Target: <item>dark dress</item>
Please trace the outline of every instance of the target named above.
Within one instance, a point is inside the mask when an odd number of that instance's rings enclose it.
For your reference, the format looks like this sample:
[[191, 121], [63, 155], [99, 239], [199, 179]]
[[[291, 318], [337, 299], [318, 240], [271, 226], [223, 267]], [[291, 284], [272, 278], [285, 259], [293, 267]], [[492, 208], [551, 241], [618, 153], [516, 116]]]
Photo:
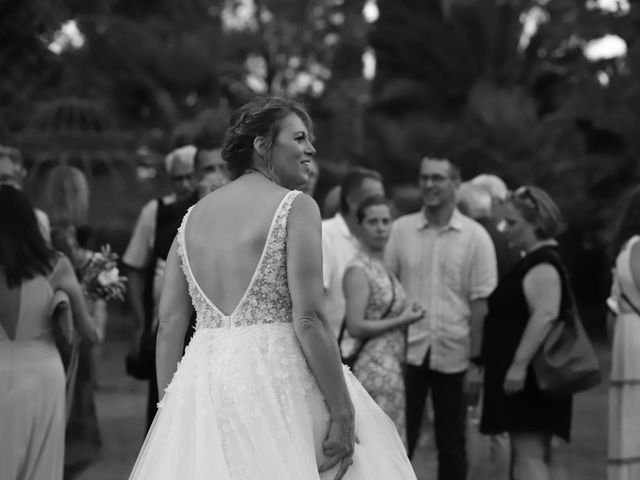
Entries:
[[567, 308], [571, 297], [567, 293], [569, 286], [560, 257], [555, 246], [544, 246], [535, 250], [520, 260], [500, 281], [497, 287], [489, 299], [489, 312], [485, 321], [484, 332], [483, 358], [485, 366], [484, 393], [484, 404], [481, 422], [481, 432], [487, 434], [495, 434], [503, 432], [536, 432], [553, 434], [569, 441], [572, 406], [572, 398], [550, 398], [543, 395], [540, 390], [532, 366], [528, 367], [524, 389], [515, 395], [506, 395], [503, 388], [505, 376], [512, 362], [530, 316], [523, 286], [524, 278], [533, 267], [544, 263], [553, 265], [560, 273], [563, 291], [560, 308]]

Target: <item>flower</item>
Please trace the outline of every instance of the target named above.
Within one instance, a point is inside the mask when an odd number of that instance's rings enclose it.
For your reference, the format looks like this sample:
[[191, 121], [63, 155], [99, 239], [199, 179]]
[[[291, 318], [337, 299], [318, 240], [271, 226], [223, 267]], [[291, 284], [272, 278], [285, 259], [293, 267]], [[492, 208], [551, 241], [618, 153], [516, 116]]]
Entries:
[[103, 271], [98, 275], [97, 280], [99, 284], [106, 287], [119, 281], [119, 271], [117, 267], [114, 267], [107, 271]]
[[79, 272], [79, 276], [83, 290], [86, 296], [93, 300], [99, 300], [124, 299], [126, 277], [120, 275], [119, 269], [117, 267], [118, 255], [111, 250], [108, 244], [101, 248], [100, 252], [94, 252], [89, 256]]

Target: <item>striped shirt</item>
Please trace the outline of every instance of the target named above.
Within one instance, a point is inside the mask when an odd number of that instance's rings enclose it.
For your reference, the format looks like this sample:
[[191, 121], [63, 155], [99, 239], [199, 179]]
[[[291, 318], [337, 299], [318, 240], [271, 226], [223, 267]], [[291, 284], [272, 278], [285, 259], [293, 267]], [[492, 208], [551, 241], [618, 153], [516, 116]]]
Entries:
[[497, 283], [497, 266], [495, 250], [490, 237], [480, 224], [455, 210], [447, 226], [439, 228], [430, 225], [423, 211], [401, 217], [394, 222], [386, 254], [388, 264], [404, 286], [411, 301], [419, 302], [426, 310], [425, 318], [409, 326], [408, 364], [421, 365], [430, 350], [430, 368], [443, 373], [455, 373], [467, 370], [469, 363], [470, 337], [470, 301], [487, 298], [491, 294]]

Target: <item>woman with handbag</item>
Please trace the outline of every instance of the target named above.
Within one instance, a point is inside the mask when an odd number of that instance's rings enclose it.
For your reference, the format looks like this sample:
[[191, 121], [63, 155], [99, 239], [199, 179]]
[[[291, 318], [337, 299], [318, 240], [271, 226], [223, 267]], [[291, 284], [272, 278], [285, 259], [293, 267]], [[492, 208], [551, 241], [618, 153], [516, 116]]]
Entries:
[[640, 288], [640, 187], [636, 187], [632, 192], [621, 217], [612, 247], [613, 252], [616, 257], [613, 282], [612, 293], [608, 303], [612, 311], [609, 320], [609, 329], [612, 339], [612, 358], [610, 378], [609, 403], [608, 480], [620, 480], [640, 478]]
[[389, 237], [392, 220], [390, 206], [384, 197], [375, 195], [364, 199], [357, 208], [357, 217], [359, 224], [358, 236], [361, 246], [359, 253], [346, 269], [343, 281], [343, 285], [346, 302], [346, 315], [344, 328], [359, 341], [353, 353], [343, 360], [352, 367], [354, 374], [374, 400], [394, 422], [402, 438], [406, 443], [405, 396], [403, 372], [406, 344], [406, 326], [422, 318], [425, 311], [418, 305], [409, 305], [404, 290], [399, 281], [384, 265], [384, 251]]
[[504, 232], [511, 248], [522, 253], [522, 258], [502, 278], [489, 300], [489, 311], [485, 321], [483, 343], [484, 383], [484, 403], [481, 422], [481, 432], [487, 434], [509, 433], [511, 443], [511, 478], [515, 480], [551, 479], [552, 438], [559, 437], [569, 441], [572, 409], [572, 395], [553, 397], [542, 391], [534, 366], [534, 360], [556, 320], [562, 316], [565, 310], [573, 307], [569, 284], [554, 238], [559, 232], [562, 223], [560, 211], [548, 194], [536, 187], [526, 186], [513, 192], [504, 207]]

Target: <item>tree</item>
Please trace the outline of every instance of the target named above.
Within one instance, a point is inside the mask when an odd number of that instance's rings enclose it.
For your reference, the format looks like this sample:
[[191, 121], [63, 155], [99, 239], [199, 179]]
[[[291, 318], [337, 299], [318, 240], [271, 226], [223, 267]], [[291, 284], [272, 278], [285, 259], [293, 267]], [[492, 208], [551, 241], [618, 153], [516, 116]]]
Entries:
[[[460, 162], [467, 177], [482, 172], [496, 172], [512, 184], [533, 183], [544, 187], [557, 197], [573, 226], [595, 232], [604, 228], [616, 190], [624, 184], [619, 181], [637, 179], [634, 159], [638, 151], [636, 136], [631, 132], [639, 111], [622, 104], [638, 97], [631, 73], [635, 68], [632, 47], [638, 30], [632, 27], [634, 15], [617, 15], [587, 8], [571, 1], [540, 2], [532, 1], [497, 2], [486, 0], [454, 2], [445, 13], [438, 3], [413, 0], [400, 3], [380, 0], [380, 17], [371, 38], [378, 60], [378, 75], [375, 81], [367, 128], [368, 152], [385, 172], [399, 182], [413, 182], [419, 159], [426, 154], [450, 156]], [[607, 32], [623, 31], [631, 50], [625, 61], [607, 59], [595, 64], [584, 58], [583, 49], [586, 42]], [[536, 32], [528, 38], [524, 35], [522, 19], [536, 11], [540, 19]], [[603, 71], [610, 74], [610, 83], [606, 88], [598, 81]], [[613, 103], [620, 108], [605, 107]]]

